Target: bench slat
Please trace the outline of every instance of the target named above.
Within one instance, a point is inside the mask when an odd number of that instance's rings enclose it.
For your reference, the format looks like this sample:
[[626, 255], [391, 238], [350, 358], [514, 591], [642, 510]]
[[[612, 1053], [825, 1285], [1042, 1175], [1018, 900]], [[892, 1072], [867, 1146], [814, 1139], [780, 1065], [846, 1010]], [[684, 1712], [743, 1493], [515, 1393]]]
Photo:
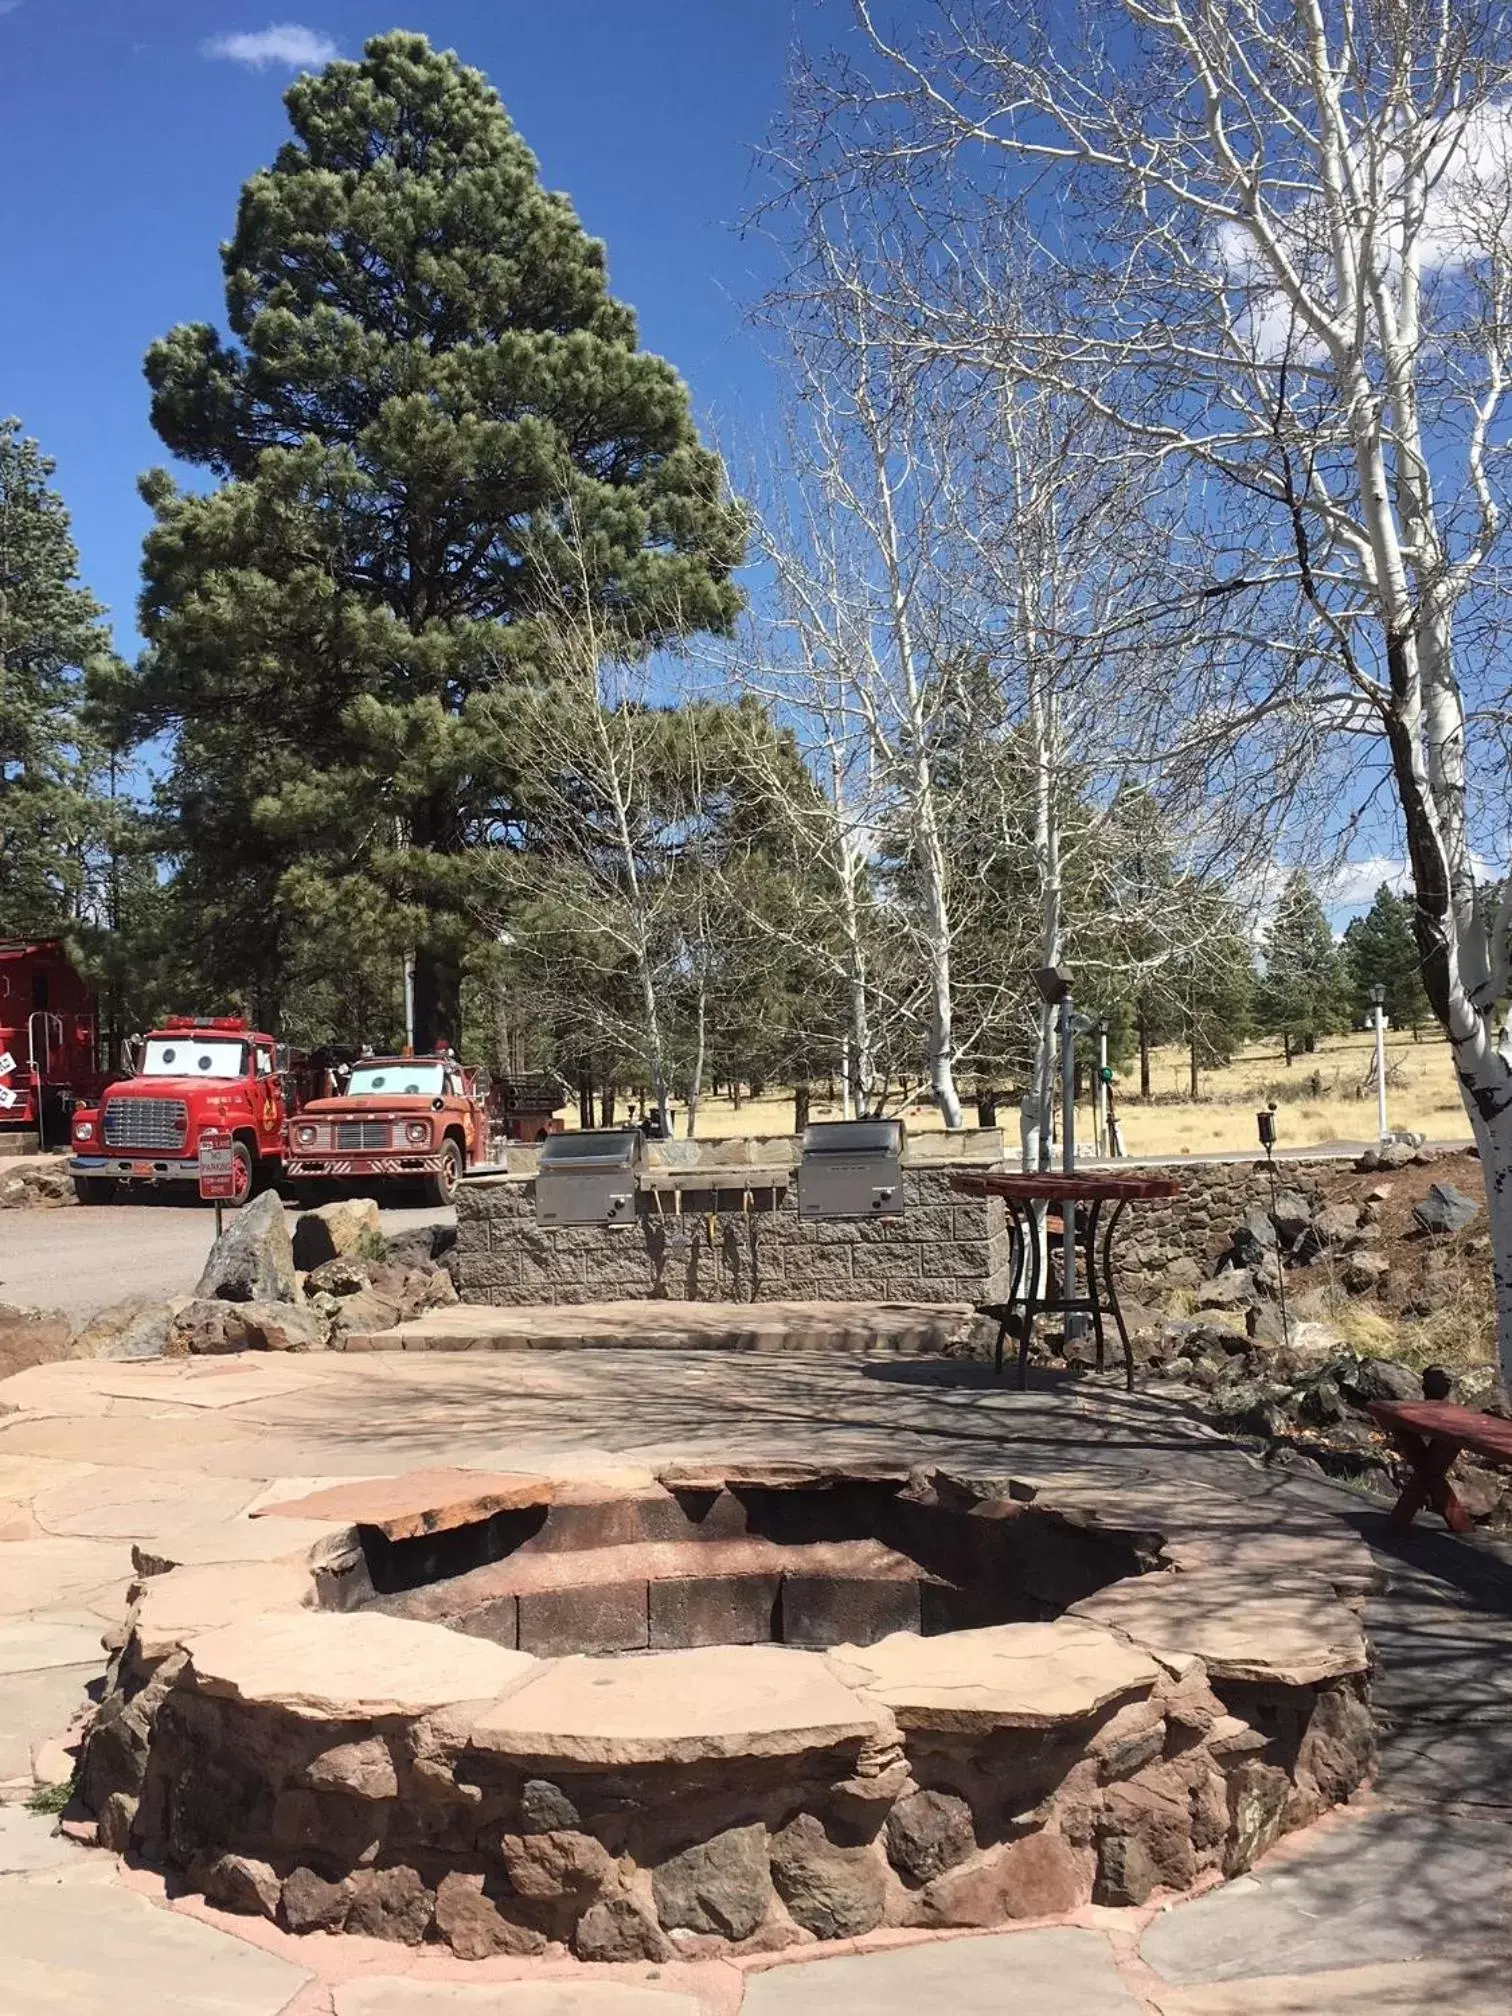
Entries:
[[1453, 1442], [1460, 1447], [1497, 1462], [1512, 1463], [1512, 1423], [1476, 1409], [1447, 1402], [1380, 1402], [1370, 1403], [1368, 1412], [1383, 1427], [1399, 1426], [1420, 1435]]

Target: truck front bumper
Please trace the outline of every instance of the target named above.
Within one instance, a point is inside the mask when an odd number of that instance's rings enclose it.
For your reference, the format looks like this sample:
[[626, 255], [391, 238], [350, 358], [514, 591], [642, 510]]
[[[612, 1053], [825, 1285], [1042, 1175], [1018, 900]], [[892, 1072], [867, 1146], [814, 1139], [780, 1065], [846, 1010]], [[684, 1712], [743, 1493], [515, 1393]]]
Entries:
[[96, 1156], [76, 1154], [69, 1159], [68, 1168], [72, 1175], [156, 1184], [181, 1182], [199, 1184], [199, 1158], [168, 1158], [158, 1159], [113, 1155]]
[[439, 1173], [443, 1165], [442, 1153], [436, 1151], [416, 1154], [392, 1153], [302, 1154], [293, 1156], [286, 1164], [286, 1173], [292, 1179], [325, 1179], [345, 1181], [366, 1178], [393, 1180], [418, 1177]]

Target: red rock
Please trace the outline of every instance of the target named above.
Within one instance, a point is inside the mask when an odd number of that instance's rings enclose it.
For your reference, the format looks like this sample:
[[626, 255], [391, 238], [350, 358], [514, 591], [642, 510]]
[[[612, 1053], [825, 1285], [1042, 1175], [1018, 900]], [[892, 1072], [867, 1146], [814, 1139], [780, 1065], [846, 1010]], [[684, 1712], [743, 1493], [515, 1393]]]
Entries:
[[389, 1749], [381, 1737], [375, 1736], [358, 1741], [336, 1746], [316, 1756], [303, 1775], [303, 1783], [316, 1790], [342, 1792], [364, 1799], [379, 1800], [396, 1797], [398, 1788], [397, 1777]]
[[886, 1819], [887, 1854], [894, 1866], [915, 1883], [923, 1884], [971, 1855], [976, 1849], [972, 1812], [966, 1801], [952, 1794], [926, 1789], [899, 1800]]
[[886, 1895], [886, 1866], [878, 1846], [852, 1847], [831, 1842], [817, 1816], [802, 1812], [771, 1841], [772, 1872], [778, 1891], [795, 1922], [822, 1938], [850, 1937], [875, 1928], [883, 1919]]
[[328, 1882], [307, 1867], [301, 1866], [294, 1869], [281, 1886], [280, 1917], [286, 1930], [297, 1933], [319, 1930], [339, 1931], [345, 1922], [352, 1895], [351, 1878], [335, 1883]]
[[1013, 1920], [1056, 1916], [1076, 1909], [1088, 1901], [1092, 1888], [1092, 1857], [1087, 1851], [1077, 1851], [1057, 1833], [1040, 1831], [996, 1849], [980, 1860], [950, 1871], [930, 1884], [922, 1896], [924, 1922], [937, 1925], [986, 1926]]
[[504, 1835], [499, 1846], [513, 1888], [520, 1896], [539, 1900], [595, 1895], [620, 1888], [618, 1863], [594, 1836], [572, 1831], [552, 1831], [527, 1835]]
[[575, 1929], [572, 1944], [578, 1958], [586, 1961], [611, 1962], [639, 1960], [664, 1961], [673, 1956], [673, 1947], [647, 1912], [632, 1897], [619, 1896], [596, 1902], [584, 1912]]
[[413, 1869], [401, 1865], [392, 1868], [359, 1870], [351, 1879], [351, 1901], [344, 1928], [350, 1932], [415, 1946], [423, 1940], [432, 1920], [436, 1898]]
[[1162, 1886], [1184, 1891], [1197, 1875], [1189, 1806], [1185, 1791], [1176, 1797], [1176, 1785], [1157, 1780], [1154, 1773], [1109, 1788], [1100, 1829], [1099, 1901], [1113, 1903], [1144, 1903], [1154, 1888]]
[[450, 1873], [442, 1878], [436, 1893], [435, 1927], [459, 1958], [476, 1961], [502, 1954], [520, 1956], [539, 1953], [546, 1943], [539, 1932], [506, 1918], [484, 1890], [484, 1876]]
[[280, 1880], [268, 1863], [237, 1854], [228, 1853], [200, 1859], [189, 1870], [189, 1881], [212, 1905], [236, 1913], [276, 1919], [280, 1895]]

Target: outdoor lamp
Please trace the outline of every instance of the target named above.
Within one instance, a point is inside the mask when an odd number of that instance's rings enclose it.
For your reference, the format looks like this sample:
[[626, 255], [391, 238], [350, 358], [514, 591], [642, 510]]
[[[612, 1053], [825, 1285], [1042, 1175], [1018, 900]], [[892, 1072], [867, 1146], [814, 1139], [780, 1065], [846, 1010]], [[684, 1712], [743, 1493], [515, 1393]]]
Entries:
[[1374, 1008], [1379, 1009], [1384, 1006], [1386, 991], [1385, 985], [1379, 982], [1371, 985], [1367, 991], [1370, 1002]]
[[1057, 1006], [1070, 995], [1072, 987], [1072, 976], [1070, 970], [1063, 966], [1047, 966], [1035, 970], [1034, 981], [1043, 1001], [1048, 1005]]

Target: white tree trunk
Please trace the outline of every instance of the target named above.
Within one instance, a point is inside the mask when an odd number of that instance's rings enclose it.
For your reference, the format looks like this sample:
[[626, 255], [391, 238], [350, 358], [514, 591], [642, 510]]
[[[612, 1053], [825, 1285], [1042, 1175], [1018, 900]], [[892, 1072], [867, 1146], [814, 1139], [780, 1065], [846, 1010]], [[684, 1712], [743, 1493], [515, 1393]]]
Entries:
[[[1034, 846], [1042, 899], [1040, 952], [1042, 967], [1059, 966], [1063, 948], [1063, 906], [1059, 832], [1056, 807], [1053, 701], [1044, 693], [1042, 677], [1036, 669], [1029, 680], [1029, 710], [1035, 762]], [[1057, 1076], [1057, 1012], [1046, 1003], [1040, 1012], [1034, 1069], [1034, 1092], [1038, 1131], [1039, 1160], [1048, 1167], [1054, 1122]]]
[[685, 1132], [688, 1139], [694, 1139], [701, 1100], [701, 1090], [705, 1067], [707, 1040], [707, 988], [705, 976], [701, 967], [699, 983], [694, 1057], [690, 1068], [686, 1098], [687, 1103]]

